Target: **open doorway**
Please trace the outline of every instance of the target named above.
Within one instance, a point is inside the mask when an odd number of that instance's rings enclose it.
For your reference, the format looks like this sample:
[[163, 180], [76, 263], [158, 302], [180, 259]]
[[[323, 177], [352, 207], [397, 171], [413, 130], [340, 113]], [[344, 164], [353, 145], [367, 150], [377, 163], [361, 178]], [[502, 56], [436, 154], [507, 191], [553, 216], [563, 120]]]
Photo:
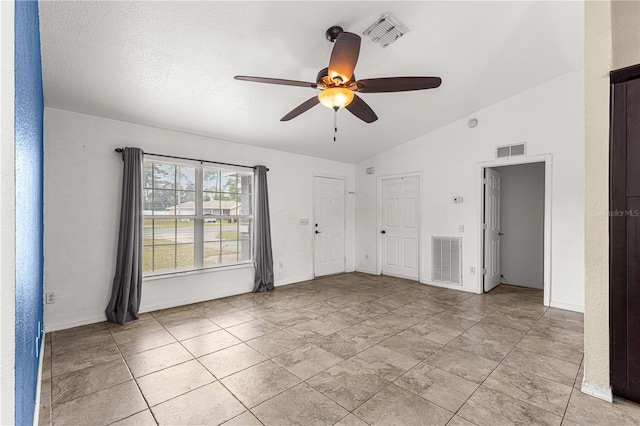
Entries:
[[490, 167], [482, 167], [483, 176], [482, 233], [482, 257], [483, 273], [481, 277], [480, 292], [487, 292], [501, 284], [544, 290], [544, 304], [549, 305], [550, 294], [549, 283], [549, 266], [548, 221], [550, 217], [548, 190], [549, 166], [544, 160], [524, 163], [504, 165], [498, 163]]

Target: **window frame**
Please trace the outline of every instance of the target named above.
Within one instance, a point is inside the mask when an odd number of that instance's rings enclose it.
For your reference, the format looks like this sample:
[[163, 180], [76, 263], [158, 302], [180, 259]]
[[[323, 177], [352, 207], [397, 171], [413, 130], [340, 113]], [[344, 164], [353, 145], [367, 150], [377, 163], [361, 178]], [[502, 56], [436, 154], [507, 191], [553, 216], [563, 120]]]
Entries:
[[[152, 243], [155, 243], [155, 228], [153, 220], [174, 220], [177, 226], [179, 220], [188, 220], [193, 222], [193, 249], [194, 263], [192, 267], [176, 268], [177, 252], [174, 252], [174, 269], [155, 270], [155, 247], [160, 246], [155, 244], [149, 245], [144, 245], [145, 231], [143, 225], [143, 248], [142, 259], [144, 263], [145, 247], [151, 247], [152, 265], [152, 270], [142, 272], [143, 279], [167, 276], [182, 275], [189, 273], [205, 272], [227, 268], [233, 269], [253, 264], [254, 218], [255, 187], [254, 182], [255, 172], [252, 168], [248, 171], [243, 168], [228, 166], [219, 166], [215, 164], [185, 161], [167, 160], [161, 157], [144, 158], [144, 164], [157, 164], [193, 168], [195, 172], [195, 187], [194, 214], [176, 214], [177, 208], [174, 209], [174, 214], [145, 214], [144, 205], [145, 191], [149, 190], [154, 191], [163, 188], [147, 187], [143, 178], [143, 223], [148, 220], [152, 221], [152, 231], [151, 235]], [[244, 219], [248, 219], [251, 224], [248, 229], [249, 235], [249, 258], [245, 260], [238, 260], [234, 262], [209, 265], [204, 265], [205, 237], [205, 220], [213, 219], [217, 221], [231, 220], [235, 219], [239, 224]], [[251, 183], [248, 195], [250, 199], [250, 207], [249, 214], [221, 214], [217, 215], [209, 214], [205, 215], [203, 206], [205, 193], [211, 193], [215, 191], [204, 191], [204, 169], [216, 170], [219, 174], [218, 193], [223, 194], [221, 178], [224, 172], [232, 172], [250, 175]], [[177, 180], [174, 176], [174, 186], [173, 191], [177, 193], [181, 191], [178, 187]], [[241, 234], [239, 231], [235, 240], [237, 244], [241, 244]], [[180, 244], [175, 240], [173, 245], [176, 249]], [[145, 167], [143, 167], [143, 175], [145, 172]], [[236, 195], [242, 195], [238, 191]]]

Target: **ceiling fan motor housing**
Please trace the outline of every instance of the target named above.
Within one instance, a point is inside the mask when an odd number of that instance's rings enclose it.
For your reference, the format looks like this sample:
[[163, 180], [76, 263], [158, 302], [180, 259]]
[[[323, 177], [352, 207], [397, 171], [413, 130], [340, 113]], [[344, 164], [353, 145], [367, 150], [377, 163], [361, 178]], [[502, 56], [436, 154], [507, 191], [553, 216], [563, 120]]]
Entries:
[[339, 26], [333, 26], [326, 31], [326, 38], [333, 43], [336, 39], [340, 33], [344, 32], [343, 28]]

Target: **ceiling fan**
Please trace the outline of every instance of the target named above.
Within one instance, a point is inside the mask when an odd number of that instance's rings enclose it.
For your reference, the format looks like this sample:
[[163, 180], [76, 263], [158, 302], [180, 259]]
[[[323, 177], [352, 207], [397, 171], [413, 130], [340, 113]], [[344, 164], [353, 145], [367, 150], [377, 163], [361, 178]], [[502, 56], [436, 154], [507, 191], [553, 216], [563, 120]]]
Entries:
[[398, 92], [430, 89], [439, 87], [441, 83], [440, 77], [391, 77], [356, 80], [354, 73], [360, 50], [361, 38], [357, 34], [346, 32], [339, 26], [333, 26], [326, 31], [326, 36], [328, 40], [334, 43], [328, 67], [319, 71], [315, 83], [284, 79], [247, 76], [235, 76], [234, 79], [254, 82], [311, 88], [320, 90], [319, 94], [304, 102], [282, 117], [280, 121], [288, 121], [294, 118], [320, 103], [336, 111], [341, 108], [345, 108], [357, 117], [367, 123], [375, 122], [379, 118], [368, 104], [353, 92], [366, 93]]

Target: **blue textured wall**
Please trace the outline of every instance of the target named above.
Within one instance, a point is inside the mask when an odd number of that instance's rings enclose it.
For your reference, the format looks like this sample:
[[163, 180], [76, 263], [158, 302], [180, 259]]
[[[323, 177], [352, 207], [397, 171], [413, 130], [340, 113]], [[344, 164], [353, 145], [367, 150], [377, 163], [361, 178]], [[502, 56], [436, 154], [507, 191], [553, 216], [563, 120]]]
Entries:
[[34, 1], [18, 1], [15, 4], [15, 203], [16, 263], [15, 376], [15, 419], [17, 425], [29, 425], [33, 423], [36, 395], [40, 342], [42, 338], [43, 304], [43, 115], [44, 111], [40, 46], [38, 3]]

